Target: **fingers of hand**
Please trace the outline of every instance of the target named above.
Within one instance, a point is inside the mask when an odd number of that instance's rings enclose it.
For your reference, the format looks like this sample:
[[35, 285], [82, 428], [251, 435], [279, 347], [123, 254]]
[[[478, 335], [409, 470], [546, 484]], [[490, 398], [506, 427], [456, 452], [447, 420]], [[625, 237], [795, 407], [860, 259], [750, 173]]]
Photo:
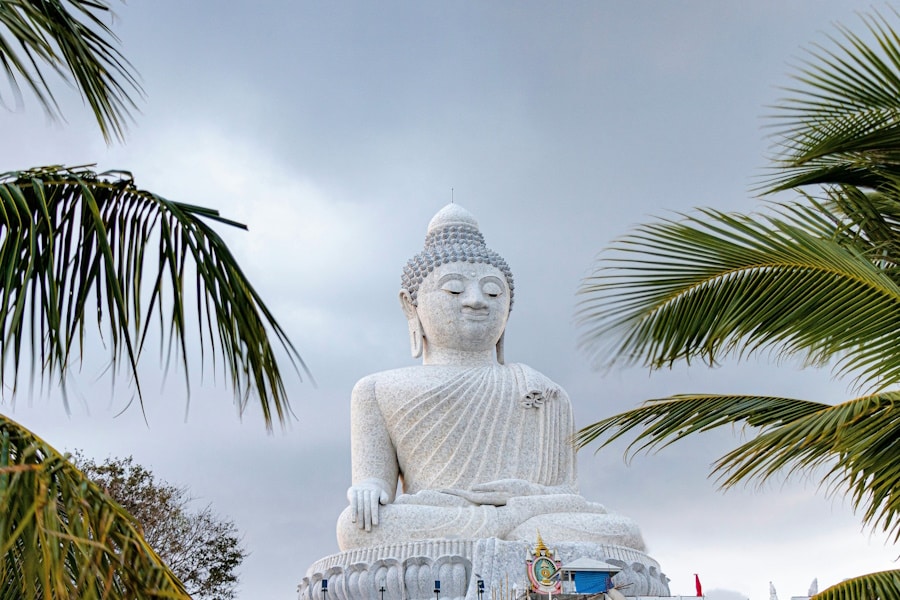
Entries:
[[350, 504], [350, 510], [351, 522], [356, 523], [358, 520], [358, 491], [351, 488], [348, 492], [347, 496]]
[[365, 504], [365, 512], [364, 516], [365, 522], [365, 527], [366, 531], [370, 531], [373, 523], [372, 497], [372, 493], [368, 492]]
[[387, 504], [388, 498], [387, 493], [379, 489], [364, 489], [351, 489], [348, 493], [348, 497], [350, 504], [350, 512], [351, 522], [356, 523], [359, 528], [370, 532], [373, 525], [378, 525], [379, 521], [379, 504]]
[[381, 491], [372, 495], [372, 525], [374, 526], [379, 524], [380, 505], [386, 501], [386, 492]]
[[364, 490], [360, 490], [357, 495], [356, 506], [356, 521], [359, 527], [368, 529], [368, 525], [366, 519], [366, 500], [367, 492]]

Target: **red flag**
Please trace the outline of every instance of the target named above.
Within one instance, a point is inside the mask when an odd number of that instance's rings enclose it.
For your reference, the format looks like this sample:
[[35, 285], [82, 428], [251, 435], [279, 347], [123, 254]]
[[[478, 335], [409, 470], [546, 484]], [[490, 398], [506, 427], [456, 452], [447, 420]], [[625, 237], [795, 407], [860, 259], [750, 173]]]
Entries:
[[700, 597], [703, 596], [701, 583], [697, 574], [694, 574], [695, 578], [696, 596]]

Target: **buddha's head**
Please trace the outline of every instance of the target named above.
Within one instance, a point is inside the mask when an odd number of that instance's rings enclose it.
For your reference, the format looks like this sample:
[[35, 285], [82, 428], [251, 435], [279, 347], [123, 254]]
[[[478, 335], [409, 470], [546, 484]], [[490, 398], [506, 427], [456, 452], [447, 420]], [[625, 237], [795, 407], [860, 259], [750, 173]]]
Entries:
[[512, 304], [514, 287], [512, 275], [505, 260], [486, 246], [473, 216], [459, 205], [449, 204], [437, 213], [429, 224], [424, 249], [408, 261], [403, 271], [400, 301], [409, 323], [412, 355], [417, 358], [422, 355], [425, 346], [463, 351], [481, 351], [496, 348], [498, 362], [503, 362], [503, 334]]

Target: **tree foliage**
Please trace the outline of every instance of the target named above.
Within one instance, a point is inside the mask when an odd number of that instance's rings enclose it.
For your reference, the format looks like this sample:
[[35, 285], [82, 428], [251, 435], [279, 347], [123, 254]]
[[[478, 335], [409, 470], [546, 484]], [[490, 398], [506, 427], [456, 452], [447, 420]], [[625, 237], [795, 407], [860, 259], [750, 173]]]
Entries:
[[[801, 360], [808, 366], [834, 365], [835, 373], [865, 395], [834, 405], [812, 400], [744, 395], [685, 394], [658, 399], [583, 428], [576, 437], [580, 448], [599, 441], [601, 447], [630, 432], [637, 432], [629, 452], [659, 449], [686, 436], [718, 427], [738, 425], [750, 433], [748, 440], [718, 460], [713, 470], [725, 488], [747, 481], [761, 481], [782, 472], [820, 477], [826, 491], [848, 496], [866, 524], [900, 540], [900, 384], [900, 68], [900, 40], [887, 19], [877, 14], [863, 17], [873, 41], [869, 42], [842, 26], [830, 46], [815, 46], [796, 75], [796, 83], [774, 117], [779, 150], [762, 190], [769, 194], [792, 189], [801, 195], [798, 201], [776, 204], [765, 214], [726, 214], [709, 208], [678, 219], [649, 223], [617, 241], [601, 256], [594, 274], [583, 283], [579, 317], [584, 327], [583, 345], [599, 365], [640, 364], [655, 369], [697, 359], [713, 366], [725, 357], [745, 358], [757, 352]], [[821, 592], [817, 597], [830, 600], [900, 599], [900, 570], [864, 576]]]
[[247, 554], [234, 522], [217, 516], [208, 505], [198, 509], [192, 508], [192, 501], [187, 488], [174, 486], [157, 478], [152, 472], [134, 461], [132, 457], [107, 459], [100, 463], [77, 454], [75, 464], [109, 496], [120, 504], [141, 525], [144, 538], [178, 577], [193, 599], [230, 600], [235, 599], [238, 580], [237, 570]]

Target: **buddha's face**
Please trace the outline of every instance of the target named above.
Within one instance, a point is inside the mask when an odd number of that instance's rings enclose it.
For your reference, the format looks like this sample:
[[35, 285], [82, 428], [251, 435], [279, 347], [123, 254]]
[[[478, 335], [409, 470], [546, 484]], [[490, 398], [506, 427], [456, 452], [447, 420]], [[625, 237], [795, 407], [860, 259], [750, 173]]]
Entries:
[[510, 308], [510, 295], [508, 285], [502, 272], [493, 266], [482, 263], [454, 262], [437, 267], [421, 282], [417, 296], [418, 304], [417, 313], [422, 326], [426, 345], [435, 348], [443, 348], [466, 351], [490, 350], [495, 347], [505, 328]]

